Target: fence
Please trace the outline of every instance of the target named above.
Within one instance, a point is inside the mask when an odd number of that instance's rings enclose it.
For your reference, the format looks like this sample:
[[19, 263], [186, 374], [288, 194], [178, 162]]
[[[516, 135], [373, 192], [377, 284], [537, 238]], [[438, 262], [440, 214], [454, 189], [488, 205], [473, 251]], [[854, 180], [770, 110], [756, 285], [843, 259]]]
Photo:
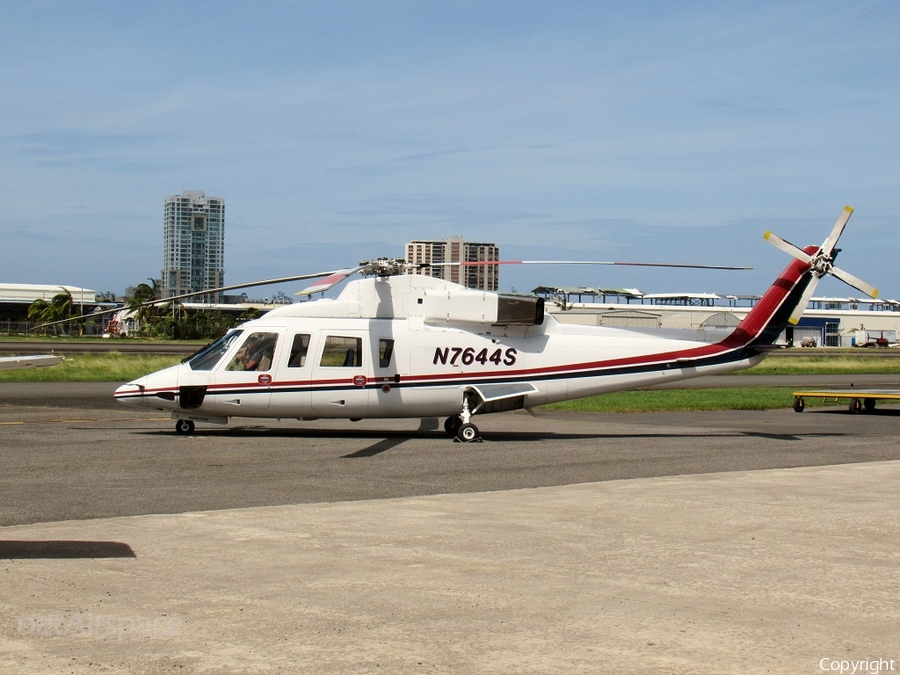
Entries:
[[[107, 323], [105, 322], [101, 325], [95, 321], [85, 321], [83, 325], [77, 324], [64, 325], [58, 327], [58, 333], [54, 333], [54, 327], [46, 329], [46, 335], [52, 335], [57, 334], [61, 335], [78, 336], [101, 336]], [[15, 336], [17, 337], [36, 334], [35, 329], [40, 323], [32, 321], [19, 321], [8, 319], [0, 321], [0, 336]]]

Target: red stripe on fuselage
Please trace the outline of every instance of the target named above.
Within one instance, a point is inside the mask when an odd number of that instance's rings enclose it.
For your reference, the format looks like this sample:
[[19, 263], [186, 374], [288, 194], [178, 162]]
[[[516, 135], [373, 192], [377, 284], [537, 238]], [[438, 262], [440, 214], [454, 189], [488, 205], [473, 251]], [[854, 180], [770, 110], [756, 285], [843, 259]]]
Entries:
[[[755, 306], [738, 326], [721, 344], [740, 346], [746, 345], [753, 339], [759, 336], [769, 325], [789, 295], [796, 287], [803, 275], [809, 268], [809, 264], [794, 258]], [[817, 253], [818, 247], [808, 246], [803, 250], [810, 255]]]

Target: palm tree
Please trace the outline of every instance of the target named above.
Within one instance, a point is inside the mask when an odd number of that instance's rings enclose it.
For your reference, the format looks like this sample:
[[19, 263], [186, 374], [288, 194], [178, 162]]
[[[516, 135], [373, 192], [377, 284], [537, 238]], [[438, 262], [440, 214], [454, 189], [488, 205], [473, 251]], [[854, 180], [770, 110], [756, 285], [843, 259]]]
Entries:
[[148, 279], [152, 284], [141, 283], [136, 287], [134, 292], [127, 302], [127, 307], [135, 309], [135, 319], [139, 322], [141, 334], [147, 332], [151, 324], [157, 320], [158, 316], [158, 309], [157, 305], [148, 305], [147, 303], [158, 299], [158, 289], [156, 280]]
[[177, 300], [174, 300], [161, 307], [161, 334], [165, 337], [170, 337], [178, 340], [182, 335], [182, 328], [184, 316], [184, 310], [183, 303]]
[[65, 320], [71, 318], [74, 307], [74, 299], [71, 293], [68, 289], [62, 288], [63, 292], [54, 295], [50, 302], [50, 303], [55, 309], [59, 320]]
[[[27, 319], [36, 321], [40, 324], [45, 324], [70, 318], [74, 307], [74, 300], [71, 292], [64, 288], [61, 293], [54, 295], [49, 302], [43, 299], [36, 299], [29, 307], [27, 314]], [[54, 333], [58, 335], [60, 331], [58, 324], [53, 327]]]
[[[58, 318], [55, 314], [55, 308], [45, 300], [38, 298], [29, 307], [27, 313], [27, 318], [40, 324], [45, 324], [54, 321]], [[40, 328], [41, 332], [46, 332], [46, 328]]]

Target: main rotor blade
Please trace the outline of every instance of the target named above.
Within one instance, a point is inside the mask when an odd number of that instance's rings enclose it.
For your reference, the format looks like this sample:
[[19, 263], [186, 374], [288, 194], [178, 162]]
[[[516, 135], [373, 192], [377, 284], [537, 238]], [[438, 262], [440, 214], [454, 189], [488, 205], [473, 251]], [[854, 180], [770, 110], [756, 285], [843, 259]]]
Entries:
[[873, 298], [878, 298], [879, 290], [849, 273], [836, 267], [832, 267], [831, 274], [845, 283], [868, 295]]
[[277, 278], [246, 283], [232, 285], [183, 294], [165, 298], [161, 298], [144, 304], [146, 305], [159, 304], [163, 304], [184, 298], [215, 294], [227, 291], [281, 283], [285, 283], [302, 280], [324, 277], [346, 273], [345, 276], [353, 273], [357, 269], [345, 269], [343, 270], [331, 271]]
[[793, 325], [796, 325], [799, 321], [803, 313], [808, 305], [819, 280], [819, 278], [812, 274], [811, 280], [809, 284], [801, 297], [801, 299], [789, 318], [789, 322]]
[[822, 245], [821, 249], [826, 255], [831, 256], [834, 249], [848, 221], [854, 210], [851, 206], [845, 206], [843, 211], [837, 220], [831, 233]]
[[812, 262], [812, 257], [800, 248], [782, 238], [770, 231], [766, 231], [764, 235], [764, 239], [776, 247], [803, 262], [808, 264]]
[[657, 267], [703, 269], [726, 270], [752, 270], [753, 267], [672, 263], [640, 262], [608, 261], [580, 261], [558, 260], [500, 260], [496, 261], [470, 261], [456, 262], [424, 263], [422, 267], [457, 266], [476, 266], [522, 264], [561, 265], [587, 265]]
[[281, 283], [287, 283], [295, 281], [325, 277], [332, 275], [344, 274], [348, 276], [361, 268], [321, 272], [309, 274], [290, 276], [207, 289], [197, 292], [187, 293], [165, 298], [160, 298], [135, 305], [115, 308], [71, 317], [42, 324], [36, 326], [31, 330], [68, 323], [79, 320], [93, 318], [129, 309], [136, 310], [144, 307], [165, 304], [186, 298], [213, 294], [227, 291]]
[[297, 296], [308, 296], [318, 292], [323, 293], [342, 281], [355, 272], [363, 268], [362, 267], [350, 270], [344, 270], [330, 275], [296, 293]]

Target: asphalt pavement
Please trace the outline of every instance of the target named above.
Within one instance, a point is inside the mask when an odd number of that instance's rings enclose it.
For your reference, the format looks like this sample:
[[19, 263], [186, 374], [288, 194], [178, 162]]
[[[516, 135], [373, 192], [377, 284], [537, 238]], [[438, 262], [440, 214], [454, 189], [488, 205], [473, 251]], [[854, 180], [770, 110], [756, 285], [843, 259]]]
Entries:
[[337, 673], [817, 673], [884, 661], [879, 673], [900, 669], [897, 562], [900, 558], [900, 445], [896, 441], [900, 407], [886, 406], [863, 416], [835, 410], [594, 415], [519, 412], [481, 417], [484, 443], [457, 444], [431, 425], [407, 420], [331, 421], [238, 421], [229, 427], [201, 427], [193, 437], [176, 436], [171, 420], [161, 413], [133, 411], [110, 400], [113, 385], [3, 385], [0, 391], [0, 563], [4, 580], [0, 603], [0, 670], [19, 673], [170, 673], [246, 672]]

